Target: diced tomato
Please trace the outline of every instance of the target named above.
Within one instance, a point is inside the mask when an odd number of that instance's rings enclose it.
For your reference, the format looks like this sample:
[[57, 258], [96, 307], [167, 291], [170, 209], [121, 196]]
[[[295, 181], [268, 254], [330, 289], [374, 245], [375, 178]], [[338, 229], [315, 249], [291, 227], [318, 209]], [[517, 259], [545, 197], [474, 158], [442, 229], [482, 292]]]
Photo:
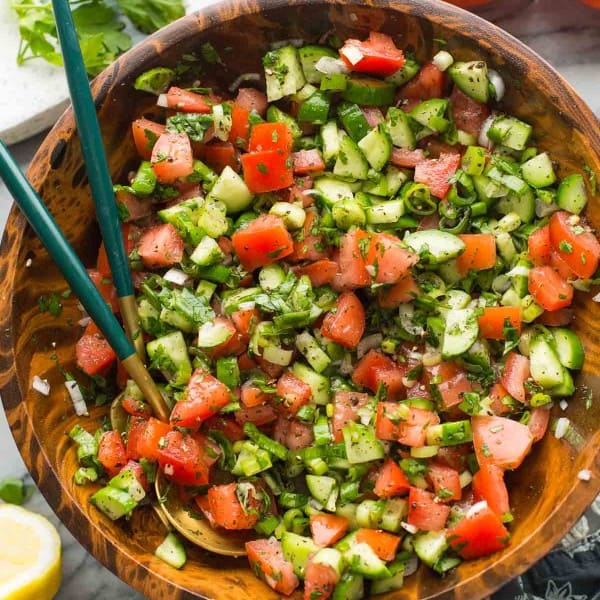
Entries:
[[412, 486], [409, 493], [407, 522], [412, 525], [423, 531], [438, 531], [444, 528], [447, 519], [450, 511], [450, 507], [444, 504], [435, 501], [436, 496], [429, 492]]
[[510, 412], [510, 407], [504, 403], [504, 398], [509, 396], [508, 392], [500, 382], [496, 382], [492, 387], [488, 395], [492, 401], [490, 407], [493, 413], [498, 416], [502, 416]]
[[138, 253], [142, 260], [145, 267], [151, 269], [171, 266], [177, 264], [183, 259], [184, 247], [184, 242], [177, 230], [171, 223], [165, 223], [154, 227], [145, 231], [139, 241], [138, 246]]
[[217, 414], [204, 422], [204, 431], [208, 432], [213, 431], [220, 431], [232, 442], [238, 441], [244, 439], [245, 435], [242, 428], [233, 418]]
[[445, 76], [444, 72], [439, 70], [433, 63], [428, 63], [423, 66], [415, 77], [401, 88], [399, 94], [401, 98], [423, 101], [428, 99], [439, 98], [443, 96], [445, 80]]
[[534, 439], [532, 434], [528, 427], [516, 421], [504, 417], [490, 416], [472, 416], [473, 444], [477, 458], [480, 465], [486, 462], [504, 469], [516, 469], [523, 462], [533, 443]]
[[374, 493], [381, 498], [387, 498], [399, 495], [405, 495], [409, 490], [410, 484], [404, 472], [396, 462], [390, 457], [385, 459], [383, 465], [378, 469], [375, 482]]
[[350, 70], [365, 73], [386, 77], [391, 75], [404, 66], [405, 58], [403, 52], [395, 46], [394, 42], [389, 36], [382, 33], [371, 31], [368, 39], [364, 41], [353, 39], [347, 39], [339, 51], [340, 55]]
[[232, 112], [232, 124], [229, 133], [228, 140], [238, 148], [246, 148], [248, 142], [250, 130], [250, 125], [249, 121], [250, 111], [240, 106], [237, 101], [233, 103]]
[[549, 266], [534, 267], [529, 274], [528, 288], [535, 301], [548, 311], [553, 311], [567, 307], [571, 304], [574, 292], [573, 287]]
[[421, 291], [413, 276], [409, 274], [393, 286], [378, 288], [377, 293], [378, 305], [383, 308], [393, 309], [398, 307], [402, 304], [412, 301], [416, 297], [421, 295]]
[[279, 151], [284, 155], [289, 155], [293, 145], [293, 138], [289, 128], [284, 122], [277, 122], [273, 123], [259, 123], [252, 128], [249, 143], [249, 152]]
[[232, 483], [225, 485], [214, 485], [208, 491], [208, 495], [209, 509], [214, 518], [216, 523], [221, 527], [231, 530], [240, 530], [253, 528], [258, 519], [258, 510], [249, 510], [250, 508], [259, 509], [261, 504], [251, 491], [248, 495], [250, 504], [254, 506], [247, 506], [247, 512], [241, 504], [236, 493], [238, 483]]
[[311, 149], [309, 150], [301, 150], [293, 153], [292, 157], [294, 174], [304, 175], [325, 170], [325, 163], [318, 149]]
[[359, 410], [366, 405], [369, 400], [369, 394], [350, 391], [336, 391], [333, 402], [334, 406], [334, 412], [332, 422], [332, 431], [335, 443], [340, 443], [343, 439], [342, 430], [349, 422], [357, 422], [359, 419]]
[[550, 417], [550, 410], [547, 408], [541, 407], [531, 408], [530, 417], [527, 425], [534, 439], [535, 443], [543, 438], [548, 428]]
[[406, 366], [396, 363], [388, 357], [376, 350], [372, 349], [360, 359], [355, 368], [352, 375], [353, 382], [369, 389], [376, 393], [381, 385], [385, 387], [385, 397], [389, 400], [398, 400], [404, 398], [406, 392], [405, 387], [402, 381], [406, 374], [407, 370]]
[[243, 336], [238, 331], [234, 324], [230, 320], [223, 317], [214, 317], [213, 323], [227, 329], [229, 337], [222, 343], [209, 349], [205, 350], [206, 354], [213, 360], [224, 356], [229, 356], [242, 354], [247, 348], [247, 344], [242, 339]]
[[361, 302], [353, 292], [344, 292], [337, 298], [336, 310], [328, 312], [323, 321], [321, 332], [327, 338], [349, 349], [355, 349], [363, 335], [365, 328], [366, 317], [364, 308]]
[[257, 362], [253, 359], [249, 355], [247, 351], [238, 357], [238, 366], [241, 372], [245, 372], [250, 371], [257, 368]]
[[396, 402], [380, 402], [378, 406], [375, 429], [377, 437], [382, 440], [393, 441], [412, 447], [423, 447], [426, 442], [426, 427], [439, 424], [440, 420], [438, 415], [434, 412], [410, 406], [407, 419], [402, 418], [405, 414]]
[[150, 160], [152, 154], [152, 150], [159, 137], [164, 133], [166, 129], [164, 125], [152, 121], [144, 118], [140, 118], [132, 122], [132, 131], [134, 143], [137, 151], [140, 157], [146, 160]]
[[422, 149], [410, 150], [410, 149], [394, 147], [392, 150], [392, 154], [390, 160], [392, 164], [401, 168], [414, 168], [419, 164], [427, 160], [423, 150]]
[[329, 546], [340, 540], [345, 534], [349, 526], [349, 522], [347, 518], [340, 516], [324, 513], [310, 515], [310, 529], [312, 537], [316, 544], [323, 547]]
[[315, 201], [313, 196], [305, 192], [313, 189], [313, 180], [311, 176], [296, 177], [294, 183], [290, 190], [288, 200], [290, 202], [302, 202], [303, 209], [313, 205]]
[[509, 495], [504, 480], [504, 471], [498, 466], [484, 462], [480, 466], [479, 470], [474, 474], [472, 483], [474, 496], [476, 501], [485, 500], [490, 508], [500, 517], [504, 516], [510, 513]]
[[314, 562], [310, 556], [306, 565], [304, 577], [304, 600], [325, 600], [329, 599], [332, 595], [339, 579], [339, 575], [333, 567], [327, 564]]
[[127, 455], [129, 459], [138, 460], [142, 458], [152, 461], [158, 460], [158, 452], [161, 438], [163, 438], [170, 432], [170, 424], [164, 423], [153, 417], [147, 419], [136, 417], [131, 419], [128, 435], [127, 444]]
[[264, 117], [268, 107], [268, 103], [266, 95], [262, 92], [253, 88], [239, 88], [235, 103], [236, 104], [249, 112], [255, 111], [260, 115]]
[[290, 260], [296, 262], [307, 260], [314, 261], [320, 260], [326, 258], [324, 250], [324, 244], [322, 235], [319, 230], [319, 224], [318, 213], [314, 210], [307, 210], [302, 232], [300, 239], [294, 242], [294, 253], [290, 256]]
[[471, 444], [460, 444], [453, 446], [444, 446], [440, 447], [435, 458], [437, 463], [450, 467], [459, 472], [461, 472], [465, 470], [467, 466], [467, 457], [471, 452]]
[[120, 472], [131, 471], [136, 479], [144, 489], [144, 490], [149, 491], [149, 484], [148, 479], [144, 470], [142, 466], [137, 462], [132, 460], [128, 460], [125, 465]]
[[569, 266], [558, 253], [552, 250], [550, 256], [550, 260], [549, 265], [563, 280], [567, 281], [570, 279], [576, 279], [577, 277], [575, 273], [571, 269]]
[[503, 386], [512, 397], [523, 403], [526, 401], [526, 392], [524, 384], [530, 376], [530, 364], [528, 358], [512, 351], [507, 357], [501, 381]]
[[118, 189], [115, 193], [115, 200], [119, 208], [119, 212], [122, 221], [127, 222], [134, 221], [141, 218], [149, 216], [152, 212], [152, 201], [148, 198], [141, 198], [124, 189]]
[[488, 339], [502, 340], [505, 339], [504, 331], [507, 321], [510, 326], [517, 329], [518, 336], [521, 333], [522, 311], [521, 307], [506, 307], [500, 306], [498, 307], [484, 307], [483, 314], [478, 317], [479, 328], [481, 336]]
[[165, 437], [158, 450], [158, 459], [161, 470], [169, 480], [180, 485], [191, 486], [205, 485], [209, 483], [209, 473], [210, 467], [207, 460], [206, 451], [193, 436], [183, 434], [179, 431], [170, 431]]
[[249, 271], [277, 261], [287, 256], [293, 252], [293, 241], [281, 218], [271, 214], [263, 214], [249, 223], [247, 227], [233, 234], [232, 240], [235, 251], [244, 269]]
[[84, 335], [76, 342], [76, 358], [77, 366], [83, 370], [88, 375], [104, 374], [112, 365], [116, 359], [116, 355], [114, 351], [106, 340], [95, 335]]
[[201, 156], [210, 167], [215, 171], [220, 174], [227, 165], [237, 172], [240, 170], [240, 160], [239, 153], [231, 142], [222, 142], [212, 142], [203, 146]]
[[98, 443], [98, 459], [106, 471], [109, 477], [113, 477], [118, 474], [127, 461], [127, 457], [123, 441], [119, 432], [112, 430], [110, 431], [105, 431], [101, 436]]
[[294, 451], [311, 446], [314, 442], [314, 435], [312, 425], [295, 419], [290, 419], [282, 416], [277, 421], [273, 433], [273, 438], [284, 445], [289, 449]]
[[235, 417], [236, 421], [242, 424], [246, 422], [251, 422], [259, 426], [265, 425], [274, 421], [278, 418], [278, 414], [274, 407], [269, 404], [265, 404], [254, 407], [241, 409], [235, 412]]
[[462, 491], [460, 481], [459, 472], [453, 468], [436, 462], [430, 462], [427, 471], [427, 475], [433, 486], [435, 493], [442, 502], [447, 502], [460, 500], [462, 496]]
[[279, 379], [277, 383], [277, 395], [283, 400], [282, 407], [287, 411], [295, 415], [300, 407], [306, 404], [310, 401], [311, 393], [311, 389], [309, 385], [288, 371], [283, 374]]
[[375, 272], [374, 278], [376, 283], [393, 284], [406, 277], [410, 274], [409, 269], [418, 262], [419, 258], [415, 253], [405, 248], [397, 237], [392, 235], [382, 233], [378, 233], [372, 237], [371, 242], [366, 260], [366, 264], [374, 268]]
[[356, 543], [364, 543], [368, 544], [378, 557], [385, 561], [390, 561], [394, 559], [401, 540], [400, 536], [395, 535], [381, 530], [365, 528], [361, 528], [356, 532]]
[[[128, 256], [135, 246], [142, 230], [127, 223], [121, 226], [124, 248]], [[96, 263], [96, 270], [104, 277], [112, 277], [112, 274], [104, 242], [101, 242]], [[119, 197], [119, 192], [117, 192], [117, 201]], [[127, 192], [124, 192], [132, 196], [134, 195]]]
[[165, 132], [158, 139], [153, 148], [151, 159], [152, 167], [160, 183], [168, 184], [172, 184], [180, 178], [189, 176], [193, 171], [193, 157], [192, 150], [188, 136], [183, 133], [173, 133]]
[[100, 293], [105, 302], [110, 305], [112, 311], [115, 313], [119, 312], [119, 303], [117, 293], [110, 274], [104, 275], [98, 270], [90, 269], [87, 271], [90, 278], [93, 282]]
[[549, 224], [534, 231], [528, 238], [528, 256], [535, 266], [541, 266], [549, 264], [551, 254], [550, 231]]
[[171, 87], [168, 91], [166, 97], [168, 108], [181, 112], [204, 113], [211, 113], [213, 103], [205, 96], [186, 90], [176, 87]]
[[464, 276], [471, 270], [483, 270], [493, 268], [496, 262], [496, 244], [494, 235], [490, 234], [462, 234], [458, 236], [465, 244], [465, 250], [456, 260], [457, 271]]
[[371, 277], [366, 268], [366, 258], [370, 244], [369, 240], [370, 236], [366, 231], [356, 229], [343, 235], [340, 241], [340, 247], [338, 263], [339, 265], [338, 277], [336, 278], [337, 288], [342, 289], [354, 289], [360, 287], [365, 287], [371, 285]]
[[335, 277], [338, 269], [338, 265], [336, 262], [326, 259], [322, 259], [294, 269], [294, 273], [299, 277], [304, 275], [308, 276], [313, 287], [318, 287], [329, 284]]
[[467, 513], [466, 517], [448, 531], [448, 539], [450, 544], [463, 559], [469, 560], [489, 555], [502, 549], [508, 545], [509, 534], [496, 513], [484, 501], [474, 505]]
[[210, 525], [214, 528], [219, 527], [215, 520], [210, 510], [209, 500], [207, 495], [199, 495], [194, 498], [196, 504], [200, 510], [201, 514], [205, 517]]
[[276, 379], [282, 374], [285, 369], [283, 366], [272, 363], [264, 359], [262, 356], [256, 355], [254, 358], [261, 370], [266, 374], [272, 379]]
[[474, 136], [478, 136], [485, 121], [488, 117], [490, 113], [487, 104], [476, 101], [465, 94], [456, 86], [454, 86], [450, 99], [453, 121], [457, 129], [464, 131]]
[[250, 336], [255, 327], [261, 320], [260, 312], [255, 308], [249, 308], [247, 309], [240, 309], [232, 313], [230, 317], [238, 332], [247, 337]]
[[580, 218], [565, 211], [558, 211], [551, 216], [550, 223], [550, 240], [552, 248], [577, 276], [586, 279], [591, 278], [598, 268], [600, 257], [600, 243], [595, 236], [583, 223]]
[[460, 154], [449, 154], [443, 153], [436, 159], [427, 159], [415, 166], [414, 182], [422, 183], [428, 186], [432, 194], [438, 198], [445, 199], [451, 185], [449, 181], [456, 171], [460, 164], [461, 158]]
[[274, 537], [267, 539], [254, 540], [246, 543], [246, 549], [249, 560], [255, 572], [272, 588], [276, 591], [289, 596], [299, 586], [299, 581], [293, 570], [293, 566], [291, 562], [284, 559], [281, 543]]
[[264, 392], [255, 384], [250, 380], [242, 384], [241, 393], [241, 402], [245, 407], [249, 408], [261, 405], [272, 399], [275, 395]]
[[170, 419], [173, 425], [179, 427], [198, 428], [202, 422], [215, 414], [232, 400], [227, 386], [203, 369], [199, 368], [194, 371], [186, 388], [183, 399], [177, 402], [172, 411]]
[[440, 381], [440, 383], [436, 383], [437, 389], [442, 398], [444, 408], [448, 409], [462, 402], [464, 393], [473, 391], [471, 383], [468, 379], [466, 371], [453, 362], [443, 362], [426, 370], [426, 377], [432, 386], [431, 380]]
[[124, 397], [121, 402], [123, 409], [130, 415], [135, 416], [150, 417], [152, 414], [152, 410], [150, 406], [143, 401], [136, 398], [128, 397]]

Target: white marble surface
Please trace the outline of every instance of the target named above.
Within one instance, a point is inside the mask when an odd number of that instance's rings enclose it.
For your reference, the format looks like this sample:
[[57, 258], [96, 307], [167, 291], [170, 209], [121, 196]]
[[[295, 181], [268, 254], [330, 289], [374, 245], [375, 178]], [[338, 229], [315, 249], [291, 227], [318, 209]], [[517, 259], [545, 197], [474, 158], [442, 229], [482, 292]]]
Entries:
[[[480, 10], [481, 14], [494, 20], [501, 26], [529, 45], [559, 70], [589, 104], [596, 114], [600, 117], [600, 10], [594, 10], [580, 4], [575, 0], [498, 0], [492, 7]], [[142, 599], [141, 595], [122, 582], [95, 561], [73, 538], [63, 525], [59, 527], [64, 546], [63, 566], [63, 583], [57, 600], [72, 600], [82, 598], [86, 600], [125, 600]], [[0, 477], [11, 476], [27, 477], [25, 468], [7, 426], [4, 414], [0, 410]], [[27, 165], [42, 138], [38, 136], [11, 148], [22, 165]], [[29, 508], [50, 516], [54, 523], [58, 521], [40, 494], [36, 493], [28, 504]], [[10, 206], [10, 200], [5, 188], [0, 184], [0, 227], [3, 228]]]

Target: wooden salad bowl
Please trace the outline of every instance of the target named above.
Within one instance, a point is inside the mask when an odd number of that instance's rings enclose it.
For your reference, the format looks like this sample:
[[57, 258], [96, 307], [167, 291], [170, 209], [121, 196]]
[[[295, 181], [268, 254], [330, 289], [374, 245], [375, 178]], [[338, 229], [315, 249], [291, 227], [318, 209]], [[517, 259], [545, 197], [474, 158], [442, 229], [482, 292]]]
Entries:
[[[211, 75], [226, 87], [241, 73], [261, 71], [261, 57], [271, 42], [295, 37], [313, 42], [332, 27], [340, 38], [364, 37], [373, 29], [393, 35], [401, 47], [413, 51], [420, 60], [430, 57], [434, 38], [447, 40], [447, 49], [460, 61], [484, 56], [508, 83], [503, 108], [534, 126], [538, 144], [560, 163], [559, 175], [582, 171], [585, 164], [600, 174], [600, 126], [590, 110], [566, 82], [546, 62], [514, 38], [476, 16], [436, 0], [337, 0], [249, 0], [223, 3], [177, 21], [125, 54], [94, 81], [93, 88], [113, 179], [120, 182], [137, 160], [130, 132], [131, 120], [150, 111], [150, 97], [133, 89], [135, 77], [150, 67], [175, 65], [183, 54], [198, 51], [202, 43], [209, 40], [222, 56], [226, 66], [217, 66]], [[213, 600], [272, 599], [279, 597], [253, 575], [245, 559], [224, 558], [190, 546], [187, 566], [179, 572], [153, 556], [166, 531], [150, 507], [136, 511], [131, 520], [112, 523], [87, 502], [92, 489], [73, 485], [72, 476], [76, 468], [75, 448], [65, 434], [77, 421], [64, 386], [61, 370], [74, 371], [74, 345], [81, 332], [76, 298], [60, 298], [64, 306], [59, 318], [38, 309], [38, 297], [65, 290], [66, 284], [19, 211], [13, 207], [2, 242], [0, 305], [0, 388], [9, 423], [24, 460], [48, 502], [79, 541], [110, 570], [151, 599], [205, 598]], [[574, 328], [584, 341], [587, 363], [577, 379], [578, 394], [565, 413], [555, 406], [552, 416], [567, 415], [576, 433], [572, 444], [549, 435], [535, 446], [523, 467], [508, 477], [515, 520], [511, 525], [512, 543], [501, 553], [463, 564], [443, 579], [424, 568], [407, 580], [404, 589], [381, 598], [407, 599], [452, 598], [476, 599], [485, 596], [524, 571], [554, 547], [600, 491], [600, 401], [585, 407], [586, 390], [600, 393], [600, 307], [589, 295], [577, 294]], [[71, 110], [65, 111], [38, 151], [27, 174], [87, 266], [93, 266], [98, 251], [99, 235]], [[48, 379], [53, 389], [49, 398], [31, 390], [34, 374]], [[600, 230], [600, 197], [591, 198], [587, 213], [593, 226]], [[93, 408], [86, 426], [93, 431], [106, 416], [109, 405]], [[577, 478], [581, 469], [589, 469], [593, 476], [588, 483]]]

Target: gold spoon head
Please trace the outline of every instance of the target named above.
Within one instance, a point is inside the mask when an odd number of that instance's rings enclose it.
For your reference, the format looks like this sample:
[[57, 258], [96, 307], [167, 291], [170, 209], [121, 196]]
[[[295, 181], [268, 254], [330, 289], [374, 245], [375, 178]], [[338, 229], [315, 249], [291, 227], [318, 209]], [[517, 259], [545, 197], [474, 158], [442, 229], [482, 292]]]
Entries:
[[206, 519], [194, 518], [187, 507], [181, 500], [176, 488], [170, 485], [161, 473], [157, 472], [155, 483], [156, 496], [159, 500], [159, 505], [170, 524], [184, 537], [189, 541], [213, 553], [223, 555], [236, 557], [246, 555], [245, 543], [256, 538], [256, 533], [251, 530], [238, 531], [226, 530], [215, 530]]

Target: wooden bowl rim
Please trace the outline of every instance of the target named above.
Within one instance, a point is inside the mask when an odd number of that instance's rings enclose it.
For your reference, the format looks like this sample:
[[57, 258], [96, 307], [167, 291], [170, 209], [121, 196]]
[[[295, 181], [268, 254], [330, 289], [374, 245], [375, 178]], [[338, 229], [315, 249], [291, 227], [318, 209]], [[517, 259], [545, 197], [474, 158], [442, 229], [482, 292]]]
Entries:
[[[562, 95], [553, 96], [548, 92], [543, 92], [560, 115], [568, 115], [571, 123], [583, 131], [582, 124], [589, 125], [583, 138], [595, 154], [600, 156], [600, 123], [592, 111], [567, 81], [546, 61], [522, 42], [490, 22], [465, 10], [439, 0], [257, 0], [245, 2], [225, 0], [184, 17], [155, 33], [120, 57], [93, 81], [92, 90], [97, 106], [101, 106], [109, 90], [139, 70], [139, 65], [157, 58], [161, 51], [172, 47], [194, 35], [218, 25], [238, 18], [277, 8], [313, 5], [339, 5], [387, 9], [421, 18], [454, 31], [485, 49], [491, 47], [484, 35], [493, 31], [496, 43], [502, 43], [502, 54], [512, 66], [528, 62], [532, 68], [531, 81], [547, 78], [561, 87]], [[23, 399], [24, 395], [16, 373], [13, 322], [11, 317], [7, 322], [9, 328], [1, 331], [11, 352], [0, 356], [0, 390], [3, 404], [11, 425], [11, 431], [28, 470], [34, 475], [41, 465], [33, 463], [34, 452], [25, 452], [23, 430], [31, 430], [30, 442], [43, 461], [43, 468], [50, 476], [41, 492], [57, 515], [81, 544], [106, 567], [118, 575], [114, 556], [119, 554], [134, 562], [150, 576], [165, 580], [184, 597], [200, 598], [171, 579], [167, 579], [136, 559], [133, 555], [105, 536], [98, 522], [91, 522], [102, 544], [93, 545], [90, 538], [78, 533], [84, 530], [76, 525], [83, 523], [91, 524], [86, 514], [81, 510], [53, 468], [35, 429]], [[541, 544], [531, 545], [528, 557], [515, 566], [509, 577], [516, 577], [547, 553], [568, 531], [600, 491], [600, 450], [589, 460], [593, 474], [591, 482], [575, 481], [560, 503], [555, 506], [549, 518], [531, 531], [519, 546], [508, 552], [495, 564], [460, 581], [461, 588], [478, 578], [481, 595], [490, 594], [507, 581], [489, 582], [479, 576], [485, 572], [513, 559], [513, 554], [536, 536], [542, 527], [551, 524], [554, 533]], [[72, 142], [75, 131], [73, 112], [68, 107], [45, 138], [30, 164], [28, 175], [38, 174], [33, 186], [39, 191], [51, 168], [51, 155], [57, 140], [63, 140], [64, 144]], [[9, 266], [16, 263], [27, 223], [17, 207], [13, 203], [7, 223], [15, 233], [10, 240], [5, 230], [0, 247], [9, 267], [4, 285], [5, 293], [0, 294], [0, 308], [3, 314], [12, 315], [13, 289], [16, 269]], [[561, 511], [568, 501], [571, 520], [561, 519]], [[76, 510], [72, 512], [64, 507], [65, 497]], [[204, 26], [197, 16], [202, 15], [205, 20]], [[139, 577], [135, 583], [142, 590]], [[451, 16], [455, 22], [444, 21]]]

